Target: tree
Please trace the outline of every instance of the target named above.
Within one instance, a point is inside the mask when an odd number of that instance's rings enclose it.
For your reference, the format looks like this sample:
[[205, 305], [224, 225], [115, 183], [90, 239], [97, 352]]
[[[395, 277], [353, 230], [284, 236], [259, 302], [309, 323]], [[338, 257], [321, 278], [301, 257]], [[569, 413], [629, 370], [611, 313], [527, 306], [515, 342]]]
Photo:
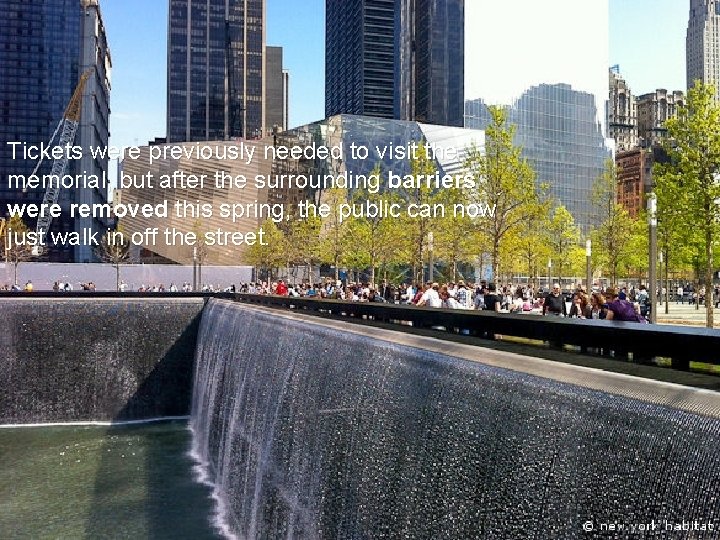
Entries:
[[313, 270], [314, 264], [320, 260], [320, 234], [322, 223], [321, 217], [310, 215], [304, 219], [298, 215], [294, 215], [286, 222], [284, 231], [285, 235], [287, 250], [286, 252], [288, 261], [295, 264], [301, 264], [305, 266], [309, 281], [313, 282]]
[[272, 269], [280, 267], [287, 262], [285, 255], [287, 252], [287, 247], [285, 238], [282, 232], [272, 219], [266, 219], [261, 226], [264, 233], [265, 244], [258, 242], [245, 248], [244, 255], [245, 261], [254, 267], [260, 269], [269, 273], [272, 280]]
[[27, 235], [30, 230], [19, 215], [13, 215], [6, 224], [7, 231], [1, 236], [0, 244], [2, 247], [6, 262], [11, 263], [14, 269], [14, 284], [17, 284], [17, 276], [20, 263], [30, 260], [33, 256], [32, 251], [33, 245], [30, 244]]
[[515, 128], [507, 124], [507, 113], [503, 108], [492, 106], [488, 108], [492, 120], [485, 133], [486, 139], [484, 152], [475, 146], [469, 147], [465, 166], [475, 181], [476, 189], [476, 204], [482, 204], [493, 210], [490, 215], [478, 220], [477, 226], [489, 239], [493, 279], [497, 280], [500, 273], [499, 263], [501, 243], [506, 235], [517, 229], [531, 214], [538, 195], [534, 172], [526, 160], [521, 157], [521, 148], [514, 146], [512, 141]]
[[[434, 218], [419, 212], [415, 217], [411, 217], [406, 214], [401, 219], [405, 233], [402, 237], [406, 240], [405, 253], [413, 271], [413, 279], [417, 279], [424, 264], [428, 250], [428, 233], [433, 232]], [[429, 156], [425, 144], [421, 142], [418, 146], [416, 155], [410, 160], [410, 173], [416, 180], [416, 188], [407, 192], [408, 204], [414, 204], [418, 208], [430, 208], [437, 203], [438, 192], [422, 180], [435, 174], [437, 169], [434, 162]]]
[[608, 159], [604, 171], [594, 184], [592, 198], [593, 202], [599, 209], [599, 221], [591, 233], [592, 243], [597, 248], [593, 250], [594, 264], [604, 267], [610, 275], [612, 283], [616, 284], [620, 269], [627, 266], [628, 259], [633, 253], [633, 235], [637, 235], [640, 230], [637, 220], [633, 220], [627, 211], [617, 200], [617, 171], [613, 159]]
[[706, 325], [712, 329], [714, 323], [712, 278], [714, 267], [714, 245], [720, 228], [720, 173], [720, 106], [714, 102], [714, 86], [697, 81], [688, 92], [685, 106], [680, 107], [677, 117], [667, 121], [669, 163], [659, 167], [658, 188], [673, 194], [675, 198], [663, 202], [678, 211], [682, 210], [682, 215], [693, 224], [692, 228], [697, 231], [701, 249], [695, 253], [696, 259], [703, 268], [706, 288]]
[[547, 243], [550, 250], [550, 257], [554, 262], [554, 266], [557, 272], [557, 277], [560, 279], [570, 273], [572, 269], [573, 254], [577, 250], [580, 239], [580, 230], [575, 224], [572, 214], [562, 205], [555, 206], [555, 208], [549, 220], [547, 228]]
[[475, 226], [471, 217], [465, 212], [456, 212], [454, 208], [466, 205], [471, 199], [471, 193], [467, 193], [462, 189], [455, 186], [440, 190], [437, 201], [444, 205], [446, 213], [444, 218], [440, 219], [434, 238], [438, 259], [446, 262], [450, 265], [451, 279], [454, 283], [458, 278], [458, 264], [471, 262], [477, 254], [477, 244], [474, 233]]
[[[355, 268], [370, 268], [370, 280], [375, 286], [376, 278], [376, 268], [381, 265], [386, 266], [395, 261], [395, 257], [398, 251], [398, 240], [403, 236], [398, 224], [402, 221], [385, 215], [380, 217], [379, 213], [373, 217], [364, 216], [348, 219], [347, 238], [347, 262], [351, 263]], [[366, 189], [358, 189], [353, 194], [352, 203], [358, 205], [369, 203], [378, 207], [393, 204], [400, 204], [401, 200], [397, 192], [388, 190], [384, 192], [377, 191], [371, 192]], [[379, 178], [381, 173], [379, 167], [375, 167], [371, 173]]]
[[119, 225], [115, 231], [108, 231], [102, 237], [100, 243], [94, 250], [96, 255], [101, 261], [110, 263], [116, 270], [116, 290], [120, 292], [120, 269], [121, 265], [130, 261], [130, 242]]
[[206, 261], [209, 254], [205, 236], [205, 231], [203, 228], [202, 221], [198, 219], [194, 223], [192, 231], [195, 235], [196, 241], [193, 247], [193, 262], [197, 269], [197, 276], [194, 276], [193, 290], [202, 289], [202, 268]]
[[348, 249], [348, 239], [349, 221], [340, 215], [340, 207], [348, 202], [348, 194], [346, 189], [334, 188], [323, 191], [321, 201], [331, 209], [328, 217], [323, 219], [320, 236], [319, 253], [320, 260], [331, 265], [335, 268], [335, 280], [339, 280], [339, 268], [346, 257]]

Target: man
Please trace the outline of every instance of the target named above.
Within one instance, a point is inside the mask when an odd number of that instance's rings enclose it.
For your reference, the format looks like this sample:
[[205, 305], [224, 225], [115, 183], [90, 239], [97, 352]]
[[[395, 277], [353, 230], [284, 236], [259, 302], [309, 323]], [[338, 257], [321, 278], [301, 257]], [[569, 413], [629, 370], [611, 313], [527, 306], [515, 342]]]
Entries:
[[442, 304], [442, 301], [439, 295], [439, 283], [432, 283], [426, 290], [417, 304], [419, 306], [427, 306], [433, 308], [440, 308]]
[[469, 309], [472, 307], [471, 296], [471, 292], [467, 289], [464, 281], [459, 279], [456, 295], [456, 299], [463, 309]]
[[625, 299], [621, 298], [615, 289], [609, 288], [606, 292], [606, 296], [612, 300], [607, 305], [607, 311], [606, 320], [611, 320], [633, 322], [647, 322], [636, 310], [634, 305]]
[[640, 314], [644, 317], [648, 316], [649, 306], [649, 294], [645, 286], [646, 285], [640, 285], [639, 291], [636, 296], [636, 301], [638, 302], [640, 309]]
[[288, 295], [288, 289], [286, 285], [282, 279], [281, 278], [278, 282], [275, 292], [275, 294], [280, 295]]
[[562, 295], [559, 283], [554, 283], [553, 288], [545, 297], [543, 304], [543, 315], [566, 316], [567, 312], [564, 296]]

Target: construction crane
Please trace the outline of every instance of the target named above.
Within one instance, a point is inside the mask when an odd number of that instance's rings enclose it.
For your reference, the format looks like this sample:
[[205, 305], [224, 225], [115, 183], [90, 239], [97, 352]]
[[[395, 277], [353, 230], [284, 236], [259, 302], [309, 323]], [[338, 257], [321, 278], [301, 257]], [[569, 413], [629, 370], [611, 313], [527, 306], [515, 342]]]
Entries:
[[[52, 146], [57, 137], [56, 146], [63, 147], [67, 145], [72, 146], [80, 120], [82, 99], [84, 88], [94, 68], [89, 68], [81, 76], [62, 118], [58, 124], [47, 146]], [[44, 195], [41, 208], [48, 208], [57, 203], [60, 189], [60, 180], [65, 173], [69, 159], [66, 151], [62, 156], [54, 160], [50, 172], [51, 178]], [[53, 218], [50, 212], [43, 212], [38, 218], [36, 227], [37, 237], [42, 238], [47, 234]], [[38, 162], [31, 176], [35, 176], [43, 161], [42, 157]], [[37, 256], [41, 254], [41, 248], [37, 245], [33, 250], [33, 255]], [[56, 183], [51, 180], [57, 178]]]

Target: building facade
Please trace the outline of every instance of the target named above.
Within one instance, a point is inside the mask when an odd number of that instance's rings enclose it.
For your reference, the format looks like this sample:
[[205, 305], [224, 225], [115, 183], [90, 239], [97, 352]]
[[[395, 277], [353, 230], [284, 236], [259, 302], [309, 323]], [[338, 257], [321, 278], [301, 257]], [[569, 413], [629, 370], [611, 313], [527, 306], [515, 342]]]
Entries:
[[662, 147], [654, 146], [650, 148], [637, 147], [631, 150], [617, 153], [615, 159], [617, 174], [617, 201], [627, 210], [631, 217], [635, 218], [639, 217], [641, 211], [647, 207], [647, 196], [654, 187], [654, 182], [652, 172], [655, 163], [667, 163], [669, 157]]
[[609, 70], [609, 97], [607, 109], [607, 116], [608, 134], [615, 142], [616, 151], [621, 152], [635, 148], [639, 145], [638, 134], [636, 100], [624, 78], [620, 74], [618, 69], [614, 67]]
[[361, 115], [462, 127], [463, 123], [464, 91], [464, 0], [326, 0], [326, 117], [341, 114]]
[[686, 39], [686, 65], [687, 89], [692, 88], [698, 79], [706, 84], [712, 84], [715, 88], [715, 99], [720, 101], [720, 0], [690, 0], [689, 18]]
[[[515, 124], [514, 144], [522, 148], [522, 156], [528, 160], [537, 174], [537, 181], [549, 185], [550, 195], [564, 205], [572, 214], [577, 225], [585, 232], [596, 222], [597, 212], [591, 197], [593, 185], [604, 171], [606, 161], [612, 157], [612, 141], [604, 137], [602, 126], [598, 121], [598, 114], [595, 97], [587, 92], [576, 91], [568, 84], [542, 84], [529, 89], [508, 108], [508, 124]], [[466, 127], [485, 130], [491, 119], [483, 100], [479, 99], [466, 102]]]
[[395, 118], [433, 124], [462, 127], [464, 111], [464, 0], [398, 0], [396, 4], [395, 35], [396, 44], [395, 87]]
[[[141, 147], [139, 159], [127, 159], [123, 161], [123, 173], [129, 175], [143, 175], [151, 171], [154, 178], [159, 179], [164, 175], [172, 176], [176, 171], [199, 178], [204, 174], [208, 180], [200, 187], [190, 189], [180, 186], [175, 186], [164, 189], [152, 188], [127, 188], [118, 191], [123, 205], [138, 204], [160, 205], [167, 201], [168, 216], [126, 216], [120, 219], [123, 234], [130, 235], [150, 229], [157, 228], [161, 231], [172, 229], [184, 235], [193, 232], [199, 236], [218, 230], [243, 234], [257, 232], [266, 216], [255, 215], [252, 210], [268, 203], [267, 190], [257, 189], [253, 181], [257, 175], [269, 175], [270, 163], [265, 157], [265, 148], [271, 140], [243, 141], [244, 146], [254, 148], [254, 157], [249, 165], [244, 159], [226, 159], [222, 157], [229, 147], [237, 147], [235, 142], [227, 141], [184, 143], [182, 147], [188, 151], [199, 146], [217, 149], [210, 159], [197, 159], [193, 157], [155, 159], [150, 164], [150, 146]], [[185, 245], [178, 235], [175, 241], [167, 242], [163, 235], [159, 235], [154, 243], [142, 245], [146, 252], [167, 261], [192, 266], [194, 253], [193, 246]], [[234, 245], [218, 245], [206, 247], [203, 265], [234, 266], [242, 264], [242, 248]], [[242, 175], [247, 179], [247, 186], [243, 188], [230, 187], [229, 183], [224, 187], [216, 187], [214, 177], [216, 173], [235, 178]], [[229, 210], [235, 208], [237, 217], [222, 215], [223, 204]]]
[[168, 142], [223, 140], [239, 137], [260, 138], [266, 130], [264, 99], [265, 91], [265, 0], [170, 0], [168, 43], [167, 134]]
[[288, 71], [283, 69], [283, 51], [282, 47], [274, 47], [268, 46], [266, 49], [266, 72], [267, 76], [266, 83], [265, 116], [268, 128], [273, 131], [284, 131], [288, 129], [289, 115], [289, 75]]
[[[0, 105], [0, 140], [24, 142], [30, 145], [47, 144], [64, 112], [82, 73], [89, 69], [91, 74], [84, 89], [80, 122], [73, 144], [83, 147], [83, 159], [69, 161], [65, 174], [75, 176], [79, 174], [96, 175], [103, 183], [107, 178], [107, 160], [90, 156], [89, 147], [107, 147], [112, 62], [98, 0], [47, 0], [43, 2], [27, 2], [20, 0], [5, 0], [0, 9]], [[94, 232], [105, 232], [106, 221], [93, 218], [71, 218], [68, 211], [71, 203], [100, 204], [107, 202], [107, 189], [80, 189], [60, 189], [58, 202], [64, 208], [61, 217], [53, 220], [50, 231], [64, 233], [88, 229]], [[30, 175], [37, 164], [36, 160], [14, 159], [6, 144], [0, 150], [0, 201], [11, 204], [41, 203], [45, 189], [9, 189], [7, 179], [10, 174]], [[44, 255], [47, 260], [61, 262], [88, 262], [95, 258], [90, 246], [50, 246]], [[36, 173], [41, 176], [49, 174], [53, 162], [45, 160]], [[26, 223], [31, 229], [36, 226], [35, 220]], [[5, 217], [5, 207], [0, 210], [0, 216]]]
[[676, 91], [670, 92], [664, 89], [659, 89], [654, 92], [641, 95], [637, 99], [638, 134], [643, 147], [659, 146], [667, 134], [666, 121], [677, 116], [679, 109], [685, 102], [685, 97], [683, 91]]
[[393, 118], [394, 112], [395, 65], [394, 34], [395, 0], [326, 0], [325, 117], [341, 113]]

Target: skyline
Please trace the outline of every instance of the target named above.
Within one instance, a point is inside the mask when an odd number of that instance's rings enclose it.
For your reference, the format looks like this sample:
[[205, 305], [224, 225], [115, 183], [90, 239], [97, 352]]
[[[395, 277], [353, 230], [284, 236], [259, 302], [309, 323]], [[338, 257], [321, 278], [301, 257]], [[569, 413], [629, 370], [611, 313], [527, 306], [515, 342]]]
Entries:
[[[167, 1], [109, 0], [101, 4], [113, 60], [111, 104], [111, 144], [116, 146], [143, 145], [156, 137], [165, 137]], [[664, 88], [671, 90], [685, 90], [685, 39], [689, 2], [674, 0], [609, 0], [609, 65], [619, 64], [620, 72], [636, 95]], [[324, 37], [325, 3], [321, 0], [307, 0], [301, 3], [288, 0], [267, 0], [267, 44], [284, 47], [284, 67], [290, 71], [290, 127], [321, 120], [324, 116]], [[470, 72], [478, 57], [466, 54], [466, 72]], [[558, 16], [554, 10], [546, 16]], [[582, 0], [587, 7], [592, 0]], [[490, 7], [491, 11], [499, 9], [496, 5]], [[474, 97], [466, 91], [466, 99]]]

